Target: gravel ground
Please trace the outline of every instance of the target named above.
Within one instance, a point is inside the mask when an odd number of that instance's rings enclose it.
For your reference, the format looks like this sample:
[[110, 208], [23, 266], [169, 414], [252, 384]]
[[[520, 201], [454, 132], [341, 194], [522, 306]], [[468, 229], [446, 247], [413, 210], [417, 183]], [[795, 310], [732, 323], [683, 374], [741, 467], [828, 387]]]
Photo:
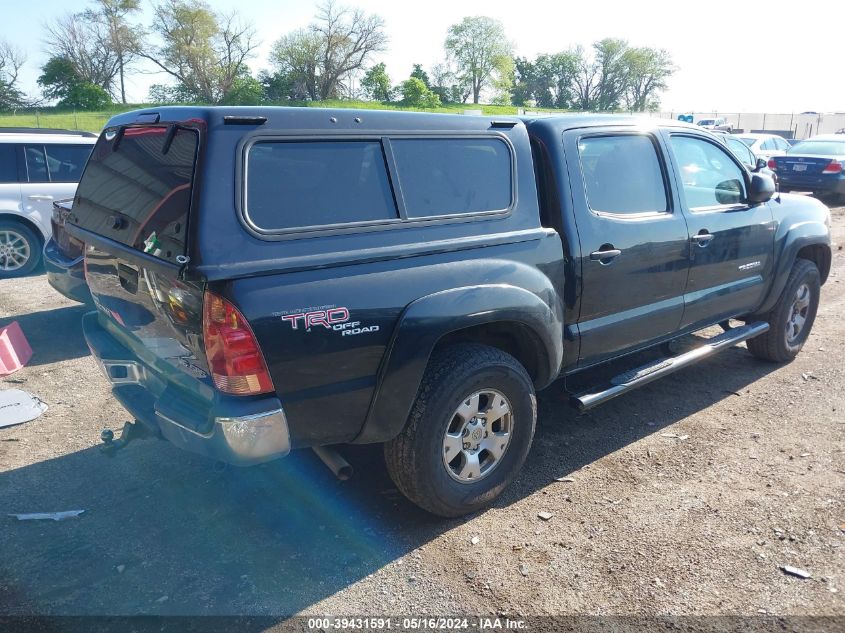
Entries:
[[[813, 333], [798, 359], [783, 367], [758, 362], [741, 345], [581, 416], [569, 409], [560, 383], [539, 394], [539, 428], [526, 467], [514, 486], [490, 510], [463, 520], [443, 521], [422, 513], [400, 496], [386, 474], [379, 447], [351, 447], [345, 454], [357, 469], [353, 481], [338, 483], [309, 451], [252, 469], [216, 469], [212, 463], [154, 440], [137, 441], [113, 459], [97, 448], [102, 428], [118, 428], [127, 416], [112, 398], [80, 335], [82, 308], [51, 290], [44, 276], [0, 281], [0, 326], [18, 319], [36, 352], [28, 367], [0, 381], [0, 388], [23, 388], [41, 397], [51, 408], [37, 420], [0, 432], [0, 614], [246, 614], [278, 618], [295, 613], [344, 615], [503, 614], [821, 615], [845, 617], [845, 321], [845, 252], [837, 250]], [[60, 522], [19, 522], [5, 513], [70, 510], [85, 509], [80, 517]], [[845, 207], [834, 211], [834, 241], [845, 243]], [[812, 576], [804, 580], [784, 574], [783, 564], [803, 568]]]

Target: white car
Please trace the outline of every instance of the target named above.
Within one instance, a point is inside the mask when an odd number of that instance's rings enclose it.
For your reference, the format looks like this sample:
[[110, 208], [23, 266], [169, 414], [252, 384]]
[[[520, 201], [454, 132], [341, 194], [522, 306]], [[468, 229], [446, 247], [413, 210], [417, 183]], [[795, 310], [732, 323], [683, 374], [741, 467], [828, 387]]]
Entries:
[[767, 160], [775, 156], [784, 156], [791, 145], [782, 137], [777, 135], [759, 133], [743, 133], [734, 135], [747, 146], [758, 157]]
[[729, 133], [732, 132], [732, 125], [727, 122], [725, 118], [714, 118], [710, 119], [702, 119], [697, 122], [697, 125], [705, 129], [713, 131], [724, 131]]
[[74, 197], [79, 179], [98, 136], [92, 133], [60, 130], [13, 128], [0, 128], [0, 278], [22, 276], [30, 273], [40, 264], [43, 245], [51, 236], [52, 201]]

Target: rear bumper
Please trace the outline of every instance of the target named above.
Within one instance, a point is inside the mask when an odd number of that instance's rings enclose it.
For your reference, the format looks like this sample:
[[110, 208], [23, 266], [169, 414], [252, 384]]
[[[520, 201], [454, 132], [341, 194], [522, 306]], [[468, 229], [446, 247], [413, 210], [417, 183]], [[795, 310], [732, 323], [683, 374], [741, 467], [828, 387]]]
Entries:
[[195, 378], [196, 389], [189, 390], [164, 380], [135, 356], [100, 323], [96, 311], [83, 316], [83, 331], [88, 346], [111, 385], [113, 394], [128, 412], [139, 422], [152, 429], [177, 447], [234, 465], [246, 466], [285, 456], [290, 450], [290, 439], [286, 416], [277, 397], [241, 398], [219, 394]]
[[820, 176], [805, 178], [797, 178], [793, 176], [786, 170], [781, 173], [779, 171], [779, 184], [782, 189], [786, 189], [802, 191], [810, 191], [816, 193], [828, 193], [845, 194], [845, 175], [841, 176], [837, 175]]
[[69, 299], [83, 303], [92, 303], [91, 295], [85, 279], [83, 257], [72, 259], [67, 257], [62, 253], [54, 239], [50, 238], [46, 243], [43, 252], [43, 259], [48, 281], [53, 288]]

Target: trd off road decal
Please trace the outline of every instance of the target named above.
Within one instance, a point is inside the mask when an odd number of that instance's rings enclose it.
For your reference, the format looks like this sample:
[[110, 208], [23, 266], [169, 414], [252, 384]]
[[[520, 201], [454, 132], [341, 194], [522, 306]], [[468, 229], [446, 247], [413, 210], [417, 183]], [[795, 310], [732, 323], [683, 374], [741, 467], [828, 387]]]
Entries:
[[350, 321], [350, 313], [348, 308], [334, 305], [328, 305], [274, 313], [274, 315], [289, 323], [293, 330], [304, 330], [310, 333], [312, 328], [318, 326], [341, 333], [343, 337], [376, 332], [380, 331], [378, 325], [362, 326], [360, 321]]

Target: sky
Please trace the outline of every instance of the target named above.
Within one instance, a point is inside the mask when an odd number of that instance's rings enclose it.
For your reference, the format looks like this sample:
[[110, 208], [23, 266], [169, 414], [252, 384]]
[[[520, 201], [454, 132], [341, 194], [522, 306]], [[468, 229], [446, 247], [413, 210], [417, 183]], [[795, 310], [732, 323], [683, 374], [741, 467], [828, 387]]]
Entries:
[[[820, 7], [800, 3], [709, 0], [705, 3], [635, 0], [540, 1], [454, 0], [339, 0], [339, 4], [359, 7], [384, 17], [390, 48], [370, 63], [385, 62], [394, 85], [408, 76], [415, 62], [428, 68], [444, 59], [443, 44], [448, 27], [469, 15], [485, 15], [501, 20], [518, 56], [534, 57], [538, 54], [557, 52], [578, 44], [586, 46], [605, 37], [622, 37], [632, 45], [667, 48], [678, 68], [662, 98], [662, 110], [676, 112], [845, 112], [845, 89], [842, 40], [845, 21], [845, 2], [835, 0]], [[0, 0], [0, 12], [4, 23], [0, 36], [22, 48], [29, 58], [22, 75], [22, 88], [30, 94], [38, 94], [36, 80], [46, 56], [43, 51], [44, 23], [53, 17], [87, 8], [87, 0]], [[211, 8], [223, 12], [237, 10], [243, 18], [253, 22], [262, 43], [250, 65], [253, 72], [269, 67], [267, 57], [272, 43], [284, 33], [307, 26], [314, 16], [317, 0], [209, 0]], [[167, 78], [149, 66], [139, 66], [140, 71], [128, 83], [128, 99], [133, 102], [144, 101], [151, 83], [167, 83]], [[142, 23], [151, 23], [151, 0], [143, 0]]]

